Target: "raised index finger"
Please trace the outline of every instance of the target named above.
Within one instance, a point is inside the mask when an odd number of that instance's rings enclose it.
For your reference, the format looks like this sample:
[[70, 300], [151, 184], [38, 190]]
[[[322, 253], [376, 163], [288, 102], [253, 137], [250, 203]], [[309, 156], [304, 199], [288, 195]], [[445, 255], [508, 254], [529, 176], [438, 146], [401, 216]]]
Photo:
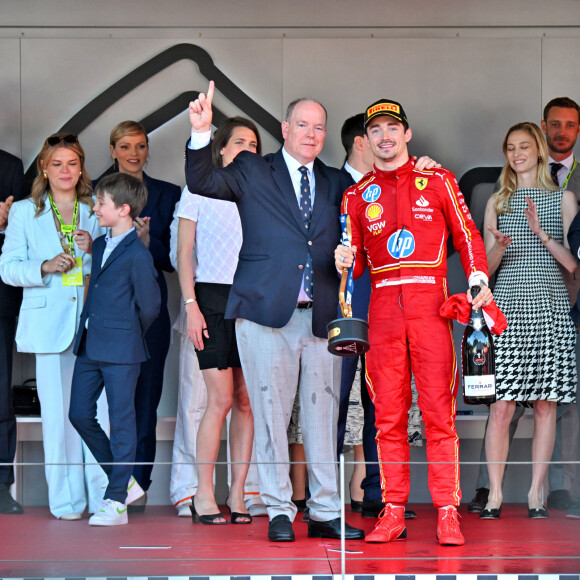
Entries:
[[213, 80], [211, 80], [209, 84], [206, 100], [209, 106], [211, 106], [213, 98], [214, 92], [215, 84]]

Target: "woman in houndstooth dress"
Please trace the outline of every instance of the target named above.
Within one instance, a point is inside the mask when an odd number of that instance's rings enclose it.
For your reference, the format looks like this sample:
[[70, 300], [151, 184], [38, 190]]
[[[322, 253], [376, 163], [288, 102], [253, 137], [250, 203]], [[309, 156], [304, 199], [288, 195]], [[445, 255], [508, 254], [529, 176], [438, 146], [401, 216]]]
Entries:
[[490, 478], [490, 492], [487, 505], [479, 516], [485, 519], [499, 518], [502, 499], [502, 482], [505, 465], [509, 449], [508, 428], [517, 403], [534, 408], [534, 434], [532, 444], [532, 481], [528, 496], [529, 516], [533, 518], [548, 517], [542, 501], [542, 485], [551, 455], [554, 443], [557, 404], [575, 402], [576, 379], [575, 344], [575, 328], [569, 316], [570, 305], [567, 292], [557, 262], [571, 272], [577, 268], [577, 262], [570, 252], [567, 241], [568, 228], [578, 209], [574, 194], [560, 189], [552, 183], [548, 169], [548, 149], [539, 127], [532, 123], [521, 123], [510, 128], [502, 145], [506, 160], [500, 179], [500, 191], [492, 196], [487, 204], [484, 223], [484, 235], [490, 274], [498, 273], [493, 296], [508, 319], [508, 329], [495, 341], [497, 402], [491, 405], [485, 444]]

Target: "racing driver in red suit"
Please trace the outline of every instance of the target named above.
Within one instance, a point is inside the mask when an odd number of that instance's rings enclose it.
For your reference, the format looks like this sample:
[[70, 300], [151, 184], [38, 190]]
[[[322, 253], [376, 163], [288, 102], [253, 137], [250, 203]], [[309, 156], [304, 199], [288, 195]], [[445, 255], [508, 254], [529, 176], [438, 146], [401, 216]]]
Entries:
[[404, 510], [410, 490], [409, 446], [407, 439], [408, 410], [411, 404], [410, 375], [414, 373], [418, 394], [418, 402], [426, 430], [429, 487], [434, 505], [438, 510], [437, 538], [442, 545], [463, 545], [464, 539], [459, 527], [457, 508], [461, 499], [459, 471], [459, 443], [455, 427], [456, 401], [459, 378], [450, 321], [440, 316], [439, 308], [449, 296], [446, 277], [447, 239], [450, 232], [470, 285], [480, 285], [482, 289], [473, 301], [475, 307], [486, 306], [494, 299], [488, 287], [487, 263], [484, 245], [453, 174], [442, 168], [419, 171], [406, 149], [412, 135], [401, 104], [388, 100], [381, 100], [368, 107], [365, 116], [365, 136], [369, 141], [374, 158], [374, 169], [344, 193], [342, 213], [350, 216], [352, 233], [351, 248], [339, 244], [335, 251], [336, 266], [339, 271], [351, 265], [355, 254], [354, 278], [360, 277], [368, 263], [372, 285], [369, 319], [370, 350], [367, 354], [367, 385], [376, 410], [378, 456], [381, 463], [382, 498], [385, 505], [374, 530], [366, 538], [366, 542], [386, 542], [406, 537]]

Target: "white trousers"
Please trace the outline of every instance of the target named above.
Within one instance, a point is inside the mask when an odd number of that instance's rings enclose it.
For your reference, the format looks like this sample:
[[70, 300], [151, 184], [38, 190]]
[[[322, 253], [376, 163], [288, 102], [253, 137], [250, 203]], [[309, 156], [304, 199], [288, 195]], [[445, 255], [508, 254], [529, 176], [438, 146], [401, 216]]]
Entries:
[[[58, 354], [36, 354], [36, 378], [38, 394], [40, 400], [46, 477], [48, 489], [50, 511], [57, 518], [68, 513], [85, 511], [88, 502], [89, 512], [93, 514], [103, 501], [103, 495], [108, 482], [106, 475], [99, 465], [90, 465], [84, 466], [83, 462], [90, 464], [96, 464], [96, 460], [82, 441], [80, 436], [71, 424], [68, 418], [73, 370], [76, 358], [72, 351], [72, 345], [65, 351]], [[108, 431], [108, 410], [104, 390], [97, 404], [97, 417], [101, 425]]]
[[300, 415], [311, 497], [308, 501], [311, 518], [318, 521], [327, 521], [340, 516], [340, 502], [337, 479], [338, 473], [336, 461], [338, 401], [339, 402], [341, 361], [327, 351], [327, 340], [315, 337], [312, 333], [312, 310], [296, 310], [287, 325], [280, 329], [265, 327], [243, 319], [236, 319], [236, 330], [238, 347], [254, 416], [255, 447], [258, 464], [259, 482], [262, 501], [267, 507], [270, 520], [279, 515], [287, 515], [292, 521], [296, 514], [296, 506], [291, 502], [292, 488], [289, 475], [289, 456], [287, 431], [297, 389], [300, 397]]

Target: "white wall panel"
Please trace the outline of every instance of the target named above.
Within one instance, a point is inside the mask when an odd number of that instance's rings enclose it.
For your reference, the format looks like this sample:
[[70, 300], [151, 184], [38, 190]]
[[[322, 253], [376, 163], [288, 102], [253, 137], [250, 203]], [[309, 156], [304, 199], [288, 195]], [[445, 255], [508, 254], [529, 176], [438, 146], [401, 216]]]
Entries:
[[542, 104], [546, 103], [552, 98], [564, 96], [568, 96], [580, 103], [580, 77], [577, 64], [580, 57], [580, 38], [544, 38], [542, 42]]
[[311, 94], [327, 106], [330, 118], [328, 136], [323, 158], [331, 164], [341, 163], [343, 152], [340, 143], [340, 125], [345, 118], [360, 111], [379, 98], [385, 97], [400, 101], [408, 116], [414, 136], [410, 148], [415, 154], [428, 154], [461, 176], [466, 171], [474, 166], [502, 164], [501, 142], [508, 126], [523, 119], [539, 119], [541, 108], [541, 41], [537, 39], [380, 39], [358, 40], [289, 40], [284, 43], [284, 102], [303, 94]]
[[580, 24], [580, 3], [576, 0], [479, 0], [366, 0], [250, 0], [157, 0], [99, 0], [95, 2], [71, 0], [1, 0], [2, 20], [0, 24], [15, 26], [99, 27], [114, 26], [130, 27], [183, 26], [244, 28], [249, 27], [412, 27], [430, 28], [460, 26], [480, 27], [567, 26]]
[[0, 70], [0, 148], [19, 156], [21, 153], [20, 130], [20, 40], [1, 39], [0, 44], [1, 65]]
[[[23, 41], [22, 83], [23, 87], [22, 124], [24, 161], [27, 166], [37, 154], [45, 137], [57, 130], [84, 106], [115, 82], [167, 48], [190, 40], [128, 39], [123, 40], [67, 39], [28, 39]], [[87, 164], [90, 175], [98, 176], [110, 163], [108, 144], [110, 131], [118, 122], [128, 119], [141, 119], [181, 93], [190, 90], [207, 91], [208, 81], [191, 60], [181, 60], [155, 75], [117, 101], [79, 135], [87, 156]], [[195, 43], [209, 52], [218, 68], [238, 86], [276, 117], [281, 115], [280, 89], [281, 85], [280, 40], [254, 40], [250, 41], [222, 40]], [[147, 170], [152, 176], [183, 185], [183, 147], [188, 135], [189, 118], [185, 115], [161, 127], [151, 135], [150, 164]], [[227, 115], [244, 114], [235, 104], [222, 97], [218, 91], [214, 103]], [[264, 132], [265, 145], [269, 151], [277, 148], [276, 142]]]

